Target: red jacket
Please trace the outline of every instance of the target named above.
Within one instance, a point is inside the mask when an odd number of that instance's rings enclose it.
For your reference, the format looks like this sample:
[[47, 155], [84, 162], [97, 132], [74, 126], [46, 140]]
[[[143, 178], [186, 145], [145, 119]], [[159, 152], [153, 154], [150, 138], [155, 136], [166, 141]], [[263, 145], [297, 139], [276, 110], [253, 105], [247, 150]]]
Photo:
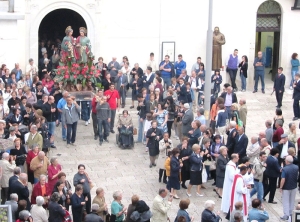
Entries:
[[[38, 196], [42, 196], [42, 191], [41, 186], [39, 181], [36, 185], [35, 183], [32, 193], [31, 198], [31, 204], [36, 204], [36, 197]], [[46, 196], [51, 196], [52, 191], [49, 188], [48, 183], [45, 184], [46, 188]]]
[[280, 128], [276, 129], [273, 135], [272, 142], [279, 142], [281, 139], [281, 135], [284, 134], [284, 131], [282, 127], [278, 127]]

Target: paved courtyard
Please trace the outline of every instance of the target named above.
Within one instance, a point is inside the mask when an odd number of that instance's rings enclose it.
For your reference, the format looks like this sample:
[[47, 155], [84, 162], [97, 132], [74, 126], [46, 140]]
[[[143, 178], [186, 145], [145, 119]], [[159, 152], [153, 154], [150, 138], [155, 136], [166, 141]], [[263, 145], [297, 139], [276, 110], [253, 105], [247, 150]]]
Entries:
[[[50, 156], [59, 156], [59, 161], [62, 165], [63, 171], [67, 173], [67, 177], [71, 182], [74, 174], [77, 172], [77, 165], [81, 163], [86, 165], [86, 170], [96, 185], [91, 192], [93, 199], [97, 187], [104, 187], [106, 200], [109, 206], [112, 200], [112, 193], [117, 190], [123, 191], [123, 203], [126, 207], [131, 201], [131, 195], [136, 194], [151, 207], [153, 199], [157, 194], [159, 188], [165, 187], [165, 184], [158, 182], [158, 167], [149, 168], [149, 157], [145, 150], [145, 146], [139, 143], [131, 150], [122, 150], [118, 148], [115, 142], [115, 134], [110, 134], [109, 139], [109, 144], [104, 142], [102, 146], [94, 139], [92, 125], [85, 126], [83, 121], [79, 121], [76, 143], [77, 147], [66, 148], [66, 143], [61, 140], [61, 125], [56, 131], [56, 143], [57, 149], [51, 149]], [[274, 85], [269, 81], [266, 86], [266, 95], [260, 92], [253, 94], [252, 87], [245, 92], [237, 92], [238, 99], [243, 98], [247, 99], [248, 112], [246, 133], [250, 140], [251, 136], [257, 136], [260, 131], [265, 130], [264, 123], [266, 119], [273, 119], [276, 103], [275, 95], [270, 96]], [[216, 202], [216, 210], [220, 209], [221, 201], [213, 191], [212, 180], [206, 184], [207, 189], [203, 190], [204, 197], [197, 197], [194, 188], [192, 191], [191, 203], [188, 210], [191, 216], [195, 216], [195, 221], [201, 221], [201, 213], [204, 208], [204, 202], [210, 199]], [[280, 216], [282, 216], [282, 204], [280, 191], [277, 189], [275, 200], [278, 204], [273, 204], [263, 203], [270, 216], [270, 221], [280, 221]], [[292, 106], [292, 91], [287, 88], [284, 97], [283, 105], [284, 125], [286, 131], [289, 123], [292, 122], [293, 115]], [[178, 208], [179, 200], [174, 199], [169, 214], [171, 221], [174, 221]], [[134, 120], [134, 124], [137, 125], [137, 111], [128, 109], [132, 102], [128, 99], [126, 106]], [[178, 192], [178, 196], [182, 198], [187, 198], [186, 190], [182, 189]], [[180, 142], [172, 137], [173, 142], [177, 145]], [[297, 192], [296, 201], [300, 199], [299, 195]], [[224, 222], [224, 215], [222, 215], [223, 220]]]

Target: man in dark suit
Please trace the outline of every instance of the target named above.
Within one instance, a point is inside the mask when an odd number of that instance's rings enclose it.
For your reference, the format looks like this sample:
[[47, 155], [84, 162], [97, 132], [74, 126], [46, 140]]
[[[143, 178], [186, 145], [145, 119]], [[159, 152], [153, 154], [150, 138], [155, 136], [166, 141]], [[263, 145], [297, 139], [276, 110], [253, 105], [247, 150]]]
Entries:
[[236, 141], [236, 138], [238, 135], [236, 128], [236, 123], [235, 121], [231, 121], [230, 123], [230, 127], [228, 131], [227, 132], [228, 137], [227, 140], [226, 146], [228, 149], [228, 156], [230, 157], [233, 153]]
[[236, 136], [236, 140], [233, 152], [239, 154], [239, 160], [241, 160], [246, 156], [246, 152], [248, 144], [248, 138], [244, 133], [244, 128], [242, 127], [238, 127], [238, 136]]
[[126, 88], [128, 84], [128, 79], [127, 75], [123, 74], [121, 70], [120, 71], [119, 69], [118, 74], [115, 79], [116, 89], [117, 90], [118, 90], [121, 100], [122, 108], [126, 107], [125, 106], [126, 96]]
[[184, 79], [182, 78], [180, 78], [179, 81], [179, 85], [177, 87], [178, 101], [184, 101], [185, 104], [187, 101], [187, 89], [184, 83]]
[[16, 182], [19, 178], [21, 171], [20, 167], [15, 167], [13, 173], [14, 171], [14, 175], [9, 178], [9, 185], [8, 198], [10, 198], [10, 194], [12, 193], [11, 191], [11, 187], [14, 182], [15, 184], [15, 180]]
[[155, 75], [156, 74], [152, 73], [152, 68], [148, 66], [146, 70], [146, 73], [142, 76], [143, 84], [143, 88], [146, 88], [149, 93], [149, 86], [152, 84], [155, 77]]
[[278, 69], [278, 75], [275, 77], [274, 82], [273, 91], [275, 91], [276, 98], [277, 102], [277, 106], [275, 107], [280, 108], [282, 106], [282, 102], [284, 90], [285, 82], [285, 75], [282, 73], [283, 69], [284, 68], [280, 67]]
[[29, 191], [27, 186], [28, 180], [27, 174], [25, 173], [21, 173], [18, 180], [15, 181], [10, 188], [11, 193], [15, 193], [18, 195], [18, 199], [21, 200], [25, 200], [27, 201], [27, 205], [26, 210], [30, 211], [31, 205], [30, 201], [29, 200]]
[[295, 74], [295, 82], [293, 84], [294, 91], [293, 92], [293, 98], [294, 100], [293, 105], [294, 117], [293, 119], [294, 121], [299, 119], [300, 117], [300, 110], [299, 106], [300, 96], [300, 74], [296, 73], [298, 74]]
[[191, 123], [192, 123], [194, 119], [194, 115], [191, 108], [190, 107], [188, 103], [186, 103], [185, 102], [184, 107], [185, 112], [183, 117], [182, 118], [182, 134], [185, 136], [189, 136], [189, 133], [188, 132], [192, 129], [191, 127]]
[[279, 155], [278, 159], [279, 163], [280, 166], [283, 162], [284, 164], [284, 160], [287, 155], [289, 155], [288, 153], [288, 149], [291, 147], [295, 148], [295, 144], [291, 143], [293, 142], [288, 141], [288, 135], [286, 134], [282, 134], [281, 137], [281, 139], [276, 147], [279, 151]]
[[277, 178], [279, 177], [281, 170], [280, 166], [278, 163], [279, 150], [277, 148], [273, 148], [272, 150], [271, 148], [270, 154], [268, 157], [266, 161], [266, 167], [265, 174], [267, 177], [269, 181], [268, 186], [265, 190], [263, 199], [265, 199], [265, 198], [270, 191], [268, 203], [278, 204], [274, 200], [274, 198], [276, 190]]

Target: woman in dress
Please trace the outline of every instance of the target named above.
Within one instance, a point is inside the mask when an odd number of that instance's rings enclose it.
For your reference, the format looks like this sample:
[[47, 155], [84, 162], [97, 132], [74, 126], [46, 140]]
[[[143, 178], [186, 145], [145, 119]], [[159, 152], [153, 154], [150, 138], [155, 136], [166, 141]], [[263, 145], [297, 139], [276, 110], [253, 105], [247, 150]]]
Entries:
[[62, 56], [62, 60], [64, 63], [67, 58], [68, 57], [74, 58], [74, 40], [72, 35], [73, 33], [72, 27], [70, 26], [68, 26], [65, 31], [66, 35], [63, 40], [61, 44], [61, 48], [62, 52], [61, 51]]
[[182, 133], [182, 117], [183, 117], [185, 112], [184, 109], [184, 101], [180, 101], [176, 108], [175, 114], [176, 122], [174, 122], [175, 126], [175, 131], [177, 135], [176, 140], [181, 139], [182, 139], [183, 134]]
[[193, 129], [188, 132], [189, 133], [189, 137], [190, 137], [188, 142], [188, 146], [191, 147], [195, 144], [198, 144], [199, 142], [198, 140], [201, 135], [201, 133], [200, 128], [201, 124], [199, 120], [196, 120], [191, 123], [192, 128]]
[[149, 167], [152, 168], [152, 166], [156, 166], [155, 160], [157, 159], [157, 155], [159, 154], [159, 142], [162, 138], [163, 133], [162, 132], [157, 126], [157, 121], [155, 120], [154, 119], [151, 123], [151, 128], [147, 131], [146, 136], [148, 139], [147, 148], [148, 146], [150, 159], [150, 163]]
[[33, 158], [37, 156], [39, 152], [39, 148], [37, 144], [33, 144], [30, 148], [30, 149], [26, 158], [27, 169], [28, 177], [28, 182], [31, 182], [29, 183], [34, 184], [34, 174], [32, 170], [30, 168], [30, 164]]
[[241, 85], [241, 91], [244, 92], [246, 91], [246, 81], [247, 77], [248, 63], [248, 58], [245, 54], [243, 57], [242, 55], [242, 62], [239, 64], [240, 70]]
[[66, 208], [66, 206], [70, 204], [70, 200], [71, 196], [68, 194], [64, 188], [65, 187], [65, 183], [61, 180], [58, 180], [54, 186], [52, 193], [56, 192], [59, 193], [60, 197], [59, 201], [58, 202], [60, 205]]
[[222, 198], [223, 188], [224, 180], [225, 176], [225, 172], [226, 166], [229, 161], [229, 159], [227, 153], [227, 149], [225, 146], [221, 146], [219, 150], [220, 155], [218, 157], [216, 163], [216, 188], [217, 186], [216, 193], [218, 194], [219, 198]]
[[10, 151], [10, 156], [12, 156], [13, 160], [15, 160], [17, 166], [21, 168], [21, 172], [25, 172], [24, 164], [26, 160], [27, 154], [27, 152], [25, 148], [21, 143], [21, 139], [20, 138], [16, 138], [14, 141], [15, 146], [13, 150], [12, 148]]
[[165, 107], [168, 113], [167, 128], [169, 136], [170, 138], [171, 136], [171, 132], [172, 126], [174, 122], [175, 116], [175, 104], [173, 99], [172, 96], [168, 96], [166, 99]]
[[88, 59], [88, 58], [92, 56], [91, 49], [91, 44], [90, 39], [86, 36], [87, 32], [87, 29], [83, 27], [80, 27], [79, 29], [80, 35], [76, 40], [76, 57], [75, 55], [76, 60], [80, 63], [87, 63]]
[[157, 127], [161, 130], [163, 131], [161, 132], [167, 132], [168, 130], [167, 126], [168, 116], [168, 111], [164, 109], [164, 107], [163, 103], [158, 103], [157, 108], [153, 114], [153, 118], [157, 118], [156, 119], [158, 123], [158, 125]]
[[142, 77], [141, 79], [138, 75], [134, 75], [133, 80], [130, 85], [130, 86], [132, 89], [132, 106], [130, 106], [130, 109], [134, 108], [134, 101], [138, 100], [137, 97], [140, 93], [142, 93], [143, 82]]
[[179, 190], [180, 188], [180, 180], [179, 176], [181, 167], [183, 167], [183, 164], [181, 160], [179, 160], [180, 151], [178, 148], [174, 148], [172, 151], [172, 156], [170, 164], [171, 168], [171, 171], [168, 183], [168, 185], [171, 189], [171, 191], [170, 195], [173, 196], [174, 199], [179, 199], [179, 197], [177, 195], [176, 190]]
[[[72, 211], [73, 217], [73, 221], [76, 222], [82, 222], [83, 216], [83, 208], [86, 203], [87, 199], [87, 197], [84, 197], [83, 193], [84, 191], [83, 185], [79, 184], [75, 185], [74, 183], [75, 187], [75, 192], [71, 197]], [[60, 200], [60, 195], [59, 198]]]
[[58, 176], [62, 169], [60, 164], [58, 162], [57, 157], [52, 157], [50, 160], [50, 165], [48, 167], [48, 182], [50, 190], [53, 190], [54, 188], [54, 186], [58, 180]]
[[[213, 142], [212, 141], [211, 146], [209, 151], [213, 161], [215, 161], [215, 165], [218, 157], [219, 157], [220, 153], [220, 147], [224, 146], [224, 145], [221, 141], [221, 137], [220, 135], [216, 135], [214, 138], [215, 142]], [[216, 169], [212, 170], [213, 169], [210, 169], [210, 173], [212, 178], [214, 179], [214, 183], [211, 185], [216, 185]]]
[[282, 112], [283, 111], [279, 108], [276, 108], [275, 113], [275, 117], [272, 119], [274, 119], [273, 128], [275, 132], [276, 128], [275, 126], [276, 120], [277, 120], [281, 119], [284, 124], [284, 118]]
[[190, 165], [189, 158], [192, 153], [192, 151], [191, 147], [188, 146], [188, 138], [186, 137], [182, 137], [181, 143], [178, 147], [180, 151], [180, 153], [179, 157], [183, 164], [183, 166], [181, 170], [181, 174], [182, 188], [187, 189], [185, 182], [190, 179]]
[[104, 220], [102, 221], [106, 221], [106, 216], [108, 213], [107, 203], [105, 202], [105, 198], [104, 193], [105, 195], [103, 188], [97, 188], [96, 191], [96, 195], [93, 200], [92, 203], [93, 204], [98, 204], [99, 206], [99, 210], [97, 212], [98, 216], [99, 216]]
[[172, 150], [173, 148], [173, 144], [171, 140], [169, 137], [168, 133], [164, 133], [163, 135], [163, 139], [159, 141], [159, 152], [160, 150], [159, 156], [157, 162], [158, 167], [159, 165], [159, 182], [161, 182], [161, 179], [163, 175], [163, 183], [167, 184], [167, 179], [165, 165], [165, 161], [168, 156], [168, 152]]
[[203, 158], [204, 152], [203, 152], [198, 144], [194, 144], [192, 148], [193, 152], [189, 159], [191, 167], [190, 168], [190, 183], [188, 187], [187, 194], [190, 198], [192, 196], [191, 193], [191, 189], [193, 185], [196, 185], [197, 187], [196, 195], [198, 196], [202, 196], [204, 195], [200, 193], [200, 191], [202, 183], [202, 178], [203, 162]]
[[122, 197], [122, 193], [120, 191], [116, 191], [113, 193], [113, 197], [114, 199], [111, 204], [111, 214], [115, 219], [116, 220], [112, 220], [110, 221], [121, 222], [124, 220], [126, 211], [128, 209], [121, 203]]

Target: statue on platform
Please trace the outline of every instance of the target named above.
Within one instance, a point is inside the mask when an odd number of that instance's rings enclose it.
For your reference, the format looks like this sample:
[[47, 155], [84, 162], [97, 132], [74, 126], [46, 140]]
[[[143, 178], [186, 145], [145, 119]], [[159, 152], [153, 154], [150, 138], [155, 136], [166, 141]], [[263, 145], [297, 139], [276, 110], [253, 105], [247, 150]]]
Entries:
[[61, 45], [62, 53], [62, 60], [64, 61], [67, 57], [74, 58], [74, 39], [72, 35], [73, 33], [72, 27], [70, 26], [68, 26], [65, 31], [66, 35], [63, 40]]
[[91, 48], [91, 44], [90, 39], [86, 36], [87, 32], [87, 29], [83, 27], [80, 27], [79, 29], [80, 35], [76, 40], [76, 60], [78, 63], [82, 63], [86, 64], [88, 62], [88, 58], [93, 56], [92, 55]]
[[225, 37], [219, 30], [219, 27], [215, 27], [214, 29], [213, 38], [213, 48], [212, 65], [212, 70], [220, 69], [222, 66], [222, 45], [226, 44]]

